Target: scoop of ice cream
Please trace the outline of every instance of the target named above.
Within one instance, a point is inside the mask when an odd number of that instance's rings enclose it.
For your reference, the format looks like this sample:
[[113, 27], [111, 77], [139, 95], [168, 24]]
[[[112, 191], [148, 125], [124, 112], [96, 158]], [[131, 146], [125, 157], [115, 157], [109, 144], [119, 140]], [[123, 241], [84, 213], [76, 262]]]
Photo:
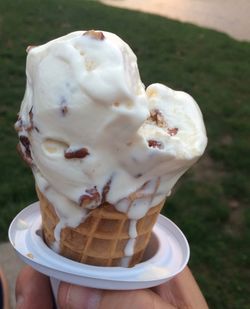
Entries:
[[[27, 86], [16, 127], [19, 133], [21, 151], [32, 168], [38, 187], [56, 207], [60, 216], [66, 218], [64, 221], [73, 226], [77, 225], [85, 214], [85, 209], [97, 208], [102, 202], [106, 201], [116, 206], [118, 210], [128, 212], [131, 218], [136, 219], [141, 217], [152, 207], [164, 199], [178, 179], [202, 154], [206, 146], [207, 139], [201, 113], [197, 104], [189, 95], [183, 92], [176, 92], [161, 84], [154, 84], [145, 89], [140, 79], [136, 57], [128, 45], [117, 36], [111, 33], [96, 31], [77, 31], [40, 46], [29, 49], [27, 59]], [[73, 212], [75, 219], [68, 220]]]

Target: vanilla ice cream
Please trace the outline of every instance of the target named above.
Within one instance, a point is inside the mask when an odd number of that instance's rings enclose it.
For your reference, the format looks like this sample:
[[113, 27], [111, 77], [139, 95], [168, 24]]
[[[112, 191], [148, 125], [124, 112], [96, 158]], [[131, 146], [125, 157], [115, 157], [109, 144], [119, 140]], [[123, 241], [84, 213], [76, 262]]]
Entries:
[[90, 30], [74, 32], [39, 46], [29, 48], [27, 58], [27, 82], [26, 91], [15, 127], [19, 134], [20, 148], [24, 158], [31, 166], [38, 188], [54, 206], [60, 219], [55, 232], [55, 239], [59, 242], [61, 229], [66, 226], [76, 227], [83, 220], [91, 210], [99, 206], [105, 201], [115, 206], [118, 211], [127, 213], [132, 222], [130, 230], [131, 238], [136, 238], [136, 221], [145, 215], [149, 208], [153, 207], [170, 194], [172, 188], [181, 175], [203, 154], [207, 142], [206, 133], [200, 109], [192, 97], [183, 92], [173, 90], [161, 84], [152, 84], [146, 90], [139, 76], [136, 56], [127, 44], [113, 33]]

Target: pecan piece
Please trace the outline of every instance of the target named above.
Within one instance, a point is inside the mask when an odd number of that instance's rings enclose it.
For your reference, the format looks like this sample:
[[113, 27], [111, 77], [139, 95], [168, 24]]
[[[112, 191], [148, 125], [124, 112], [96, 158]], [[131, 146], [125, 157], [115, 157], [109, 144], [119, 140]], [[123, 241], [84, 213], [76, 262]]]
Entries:
[[33, 129], [34, 128], [33, 117], [33, 113], [32, 109], [33, 111], [33, 106], [32, 106], [29, 112], [29, 120], [30, 120], [28, 128], [27, 126], [27, 131], [29, 131]]
[[150, 119], [156, 123], [158, 125], [156, 126], [162, 127], [166, 127], [166, 122], [164, 117], [162, 113], [159, 109], [154, 109], [150, 111]]
[[71, 150], [69, 149], [65, 151], [64, 156], [67, 159], [73, 159], [75, 158], [80, 159], [84, 158], [89, 155], [89, 153], [87, 148], [82, 148], [75, 150]]
[[64, 106], [61, 106], [61, 111], [63, 116], [65, 116], [68, 112], [68, 108], [65, 104]]
[[170, 128], [172, 129], [168, 128], [168, 130], [167, 130], [169, 135], [171, 136], [175, 136], [178, 132], [178, 128]]
[[31, 159], [32, 159], [31, 157], [30, 146], [30, 142], [27, 136], [21, 135], [20, 134], [19, 139], [21, 143], [24, 147], [25, 148], [25, 152], [26, 156], [30, 158]]
[[17, 151], [24, 162], [26, 162], [28, 166], [34, 165], [33, 164], [33, 162], [31, 157], [26, 154], [26, 151], [24, 154], [19, 143], [17, 145]]
[[135, 175], [135, 178], [139, 178], [144, 174], [141, 173], [139, 173]]
[[99, 40], [104, 40], [105, 38], [104, 34], [102, 32], [93, 30], [88, 30], [90, 31], [87, 31], [83, 34], [84, 36], [87, 35], [94, 39]]
[[85, 190], [86, 194], [82, 195], [79, 200], [80, 207], [85, 208], [93, 208], [97, 207], [100, 203], [101, 201], [101, 197], [96, 187], [91, 188], [93, 189], [89, 189]]
[[160, 141], [152, 140], [148, 140], [148, 146], [154, 148], [162, 149], [163, 147], [162, 143]]
[[106, 200], [107, 195], [110, 189], [110, 187], [112, 179], [110, 177], [110, 179], [105, 185], [102, 192], [102, 202], [103, 204]]
[[67, 116], [65, 115], [67, 114], [69, 110], [68, 111], [67, 101], [65, 97], [62, 97], [60, 101], [60, 110], [63, 116]]

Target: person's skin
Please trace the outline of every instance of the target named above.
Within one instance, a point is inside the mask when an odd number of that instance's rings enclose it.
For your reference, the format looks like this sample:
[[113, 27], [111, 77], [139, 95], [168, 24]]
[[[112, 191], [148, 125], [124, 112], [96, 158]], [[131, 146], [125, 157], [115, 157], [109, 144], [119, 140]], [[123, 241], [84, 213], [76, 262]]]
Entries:
[[[135, 290], [127, 291], [120, 291], [102, 290], [82, 287], [62, 282], [59, 287], [57, 301], [59, 308], [64, 309], [141, 309], [172, 309], [177, 308], [182, 309], [204, 309], [208, 308], [205, 300], [199, 288], [187, 266], [181, 273], [171, 280], [159, 286], [152, 289]], [[49, 278], [39, 273], [27, 265], [20, 273], [17, 279], [16, 287], [17, 309], [48, 309], [53, 308], [53, 298], [50, 286]]]

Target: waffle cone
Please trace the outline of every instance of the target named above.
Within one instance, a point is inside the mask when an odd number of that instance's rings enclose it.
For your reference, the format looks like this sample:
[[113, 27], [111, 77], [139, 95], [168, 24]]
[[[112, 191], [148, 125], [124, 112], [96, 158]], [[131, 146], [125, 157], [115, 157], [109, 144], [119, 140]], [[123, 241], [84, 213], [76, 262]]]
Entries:
[[[152, 229], [164, 204], [164, 201], [159, 204], [148, 211], [145, 216], [137, 221], [137, 235], [134, 246], [134, 254], [129, 258], [124, 257], [124, 251], [127, 244], [130, 239], [129, 232], [130, 219], [128, 218], [127, 214], [117, 211], [114, 206], [108, 203], [104, 203], [101, 207], [91, 210], [90, 214], [77, 228], [66, 227], [61, 230], [60, 246], [60, 250], [59, 254], [75, 261], [87, 264], [99, 266], [124, 266], [131, 267], [140, 262], [150, 239]], [[55, 241], [54, 235], [54, 231], [59, 219], [55, 211], [53, 206], [41, 192], [37, 189], [38, 196], [40, 201], [40, 206], [42, 218], [42, 227], [44, 239], [47, 245], [52, 248]]]

